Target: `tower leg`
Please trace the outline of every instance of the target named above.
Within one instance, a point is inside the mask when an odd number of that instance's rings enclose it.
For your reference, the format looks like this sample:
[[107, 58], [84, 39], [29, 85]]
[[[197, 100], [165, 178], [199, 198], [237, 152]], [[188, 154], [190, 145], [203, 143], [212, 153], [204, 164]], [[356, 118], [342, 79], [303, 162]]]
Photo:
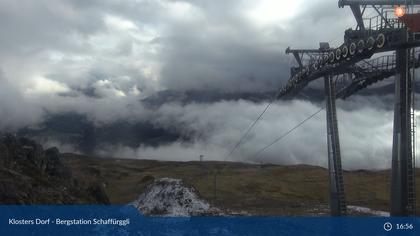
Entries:
[[324, 79], [326, 99], [326, 107], [327, 129], [328, 158], [329, 179], [330, 191], [330, 208], [332, 216], [340, 216], [346, 214], [346, 206], [344, 193], [343, 172], [342, 173], [341, 159], [337, 119], [335, 99], [335, 86], [333, 80], [331, 76], [326, 76]]
[[412, 150], [411, 109], [411, 94], [412, 86], [409, 71], [408, 59], [409, 53], [409, 49], [398, 49], [396, 52], [397, 74], [395, 77], [395, 92], [394, 115], [393, 137], [392, 156], [391, 197], [391, 202], [390, 211], [392, 216], [406, 216], [411, 215], [414, 211], [414, 204], [411, 200], [411, 195], [414, 194], [414, 181], [412, 181], [414, 171]]

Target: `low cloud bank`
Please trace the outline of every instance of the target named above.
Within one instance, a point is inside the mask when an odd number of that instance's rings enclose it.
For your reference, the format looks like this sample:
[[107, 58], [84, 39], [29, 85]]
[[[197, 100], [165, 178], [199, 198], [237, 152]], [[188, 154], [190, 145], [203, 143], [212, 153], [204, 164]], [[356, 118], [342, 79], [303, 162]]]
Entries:
[[[213, 103], [191, 103], [184, 105], [175, 102], [163, 105], [156, 109], [145, 108], [140, 101], [141, 97], [137, 94], [131, 94], [118, 98], [105, 96], [99, 98], [85, 96], [78, 94], [70, 99], [66, 96], [51, 94], [33, 97], [29, 95], [19, 96], [14, 87], [4, 79], [0, 91], [11, 98], [0, 101], [0, 113], [3, 118], [0, 124], [1, 131], [14, 130], [22, 127], [39, 125], [50, 114], [73, 112], [85, 114], [97, 127], [117, 121], [147, 121], [158, 127], [174, 130], [185, 137], [191, 137], [192, 141], [176, 142], [155, 147], [143, 146], [132, 148], [117, 145], [111, 146], [100, 146], [96, 152], [103, 155], [130, 158], [143, 158], [179, 161], [198, 160], [200, 155], [204, 155], [206, 160], [224, 160], [227, 154], [245, 131], [265, 107], [266, 103], [255, 103], [243, 100], [235, 101], [224, 101]], [[318, 110], [324, 105], [303, 100], [279, 101], [273, 104], [263, 118], [250, 133], [241, 146], [226, 160], [233, 161], [245, 161], [259, 163], [296, 164], [327, 165], [325, 112], [320, 113], [257, 157], [254, 156], [257, 151], [277, 138]], [[353, 96], [347, 100], [338, 102], [338, 115], [343, 167], [347, 169], [382, 169], [390, 167], [392, 143], [392, 133], [393, 111], [392, 96]], [[63, 144], [64, 150], [73, 150], [69, 144]], [[104, 90], [110, 87], [108, 83]]]
[[[308, 121], [286, 137], [256, 157], [255, 155], [260, 149], [285, 133], [306, 118], [320, 109], [324, 105], [303, 101], [296, 100], [285, 102], [274, 103], [263, 118], [254, 128], [239, 147], [232, 155], [226, 156], [246, 130], [264, 108], [266, 104], [258, 104], [245, 101], [229, 102], [220, 102], [206, 105], [200, 104], [191, 104], [183, 106], [175, 104], [167, 104], [159, 108], [154, 114], [154, 124], [161, 126], [175, 127], [181, 133], [190, 133], [195, 135], [192, 142], [177, 142], [157, 147], [140, 146], [139, 148], [131, 148], [123, 146], [109, 146], [99, 149], [98, 153], [103, 155], [127, 158], [152, 159], [180, 161], [199, 160], [199, 156], [204, 155], [205, 160], [224, 160], [227, 156], [227, 161], [241, 161], [257, 163], [296, 164], [307, 164], [327, 167], [326, 130], [325, 112], [323, 111]], [[344, 102], [340, 102], [338, 109], [339, 128], [343, 165], [344, 169], [382, 169], [389, 168], [391, 161], [393, 114], [392, 110], [374, 106], [375, 99], [366, 99], [359, 97], [354, 99], [364, 105], [349, 108], [351, 102], [347, 104], [344, 110]]]

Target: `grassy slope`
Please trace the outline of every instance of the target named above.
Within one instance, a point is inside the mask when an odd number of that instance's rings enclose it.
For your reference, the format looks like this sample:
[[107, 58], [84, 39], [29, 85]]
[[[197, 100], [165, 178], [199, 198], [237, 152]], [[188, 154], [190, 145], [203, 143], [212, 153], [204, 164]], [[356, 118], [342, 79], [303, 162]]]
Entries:
[[[238, 163], [230, 163], [226, 165], [220, 162], [162, 162], [147, 160], [135, 160], [95, 158], [68, 154], [63, 154], [76, 176], [88, 180], [94, 181], [98, 180], [106, 183], [106, 191], [112, 203], [116, 204], [134, 201], [153, 178], [164, 177], [180, 178], [197, 188], [203, 198], [224, 209], [228, 208], [237, 211], [244, 210], [251, 213], [270, 215], [284, 215], [309, 214], [314, 207], [324, 206], [324, 210], [314, 210], [313, 212], [327, 212], [326, 206], [328, 202], [328, 185], [327, 170], [323, 168], [303, 165], [295, 166], [289, 166], [267, 165], [263, 166]], [[387, 211], [389, 198], [389, 179], [390, 170], [386, 171], [346, 171], [344, 180], [347, 200], [349, 205], [366, 206], [375, 209]], [[217, 199], [214, 198], [214, 173], [218, 168], [219, 172], [217, 179]], [[417, 170], [417, 183], [420, 183], [420, 170]], [[417, 196], [420, 196], [420, 188], [417, 188]], [[417, 200], [417, 206], [420, 206], [420, 197]]]

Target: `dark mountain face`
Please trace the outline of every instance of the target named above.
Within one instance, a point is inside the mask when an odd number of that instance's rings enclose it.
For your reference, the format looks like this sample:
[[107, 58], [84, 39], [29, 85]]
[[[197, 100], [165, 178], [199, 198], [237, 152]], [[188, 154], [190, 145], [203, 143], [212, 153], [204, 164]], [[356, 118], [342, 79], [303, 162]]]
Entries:
[[[239, 93], [208, 90], [175, 91], [173, 90], [165, 90], [156, 93], [153, 95], [146, 98], [141, 101], [145, 106], [151, 109], [156, 109], [164, 104], [176, 102], [184, 105], [191, 103], [213, 103], [223, 101], [231, 101], [244, 100], [257, 103], [271, 100], [276, 94], [277, 90], [262, 92], [243, 92]], [[393, 95], [395, 91], [393, 80], [392, 78], [388, 78], [386, 83], [376, 84], [376, 86], [370, 86], [354, 94], [354, 95], [365, 96], [378, 96]], [[319, 87], [308, 86], [298, 93], [291, 96], [287, 96], [283, 98], [287, 100], [296, 98], [306, 100], [310, 100], [314, 102], [322, 102], [325, 98], [323, 86]], [[420, 82], [417, 82], [414, 90], [420, 92]]]
[[257, 103], [270, 100], [276, 93], [276, 91], [264, 92], [258, 92], [252, 93], [248, 92], [234, 93], [224, 92], [212, 90], [195, 90], [185, 91], [163, 90], [165, 91], [160, 91], [153, 95], [142, 100], [141, 102], [147, 107], [152, 109], [160, 106], [164, 104], [171, 103], [175, 102], [184, 105], [191, 103], [213, 103], [223, 101], [230, 101], [245, 100]]
[[19, 131], [17, 134], [28, 137], [33, 138], [43, 143], [52, 140], [67, 144], [74, 146], [81, 152], [87, 154], [92, 154], [96, 148], [102, 145], [121, 145], [135, 148], [141, 145], [152, 146], [156, 146], [167, 143], [173, 142], [177, 140], [184, 140], [188, 138], [182, 136], [174, 130], [157, 127], [150, 122], [134, 122], [119, 121], [101, 126], [97, 126], [84, 115], [73, 113], [50, 115], [38, 128], [26, 128]]
[[[132, 122], [120, 120], [111, 123], [98, 126], [85, 115], [74, 113], [65, 113], [61, 114], [50, 114], [40, 126], [36, 127], [28, 127], [20, 130], [17, 134], [32, 138], [42, 143], [45, 143], [51, 140], [76, 147], [79, 152], [86, 154], [93, 154], [95, 150], [99, 147], [110, 145], [120, 145], [135, 148], [141, 145], [156, 147], [160, 145], [171, 143], [176, 141], [187, 142], [192, 139], [193, 134], [190, 132], [187, 134], [181, 134], [177, 128], [160, 127], [151, 121], [146, 121]], [[269, 99], [274, 96], [274, 92], [268, 93], [229, 93], [210, 91], [188, 91], [184, 92], [165, 90], [157, 93], [141, 101], [145, 107], [151, 110], [157, 109], [164, 104], [175, 102], [184, 105], [191, 103], [212, 103], [222, 101], [229, 101], [242, 99], [254, 102], [261, 102]]]

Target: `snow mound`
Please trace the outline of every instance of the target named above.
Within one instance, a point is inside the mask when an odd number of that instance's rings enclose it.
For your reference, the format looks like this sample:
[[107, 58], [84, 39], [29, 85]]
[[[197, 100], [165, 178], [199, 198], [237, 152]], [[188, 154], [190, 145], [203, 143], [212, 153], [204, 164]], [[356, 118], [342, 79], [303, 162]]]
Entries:
[[197, 189], [185, 185], [182, 180], [178, 179], [164, 178], [156, 180], [146, 188], [146, 189], [133, 204], [145, 215], [174, 216], [186, 216], [209, 215], [214, 215], [218, 214], [219, 210], [210, 206], [210, 204], [199, 198]]

